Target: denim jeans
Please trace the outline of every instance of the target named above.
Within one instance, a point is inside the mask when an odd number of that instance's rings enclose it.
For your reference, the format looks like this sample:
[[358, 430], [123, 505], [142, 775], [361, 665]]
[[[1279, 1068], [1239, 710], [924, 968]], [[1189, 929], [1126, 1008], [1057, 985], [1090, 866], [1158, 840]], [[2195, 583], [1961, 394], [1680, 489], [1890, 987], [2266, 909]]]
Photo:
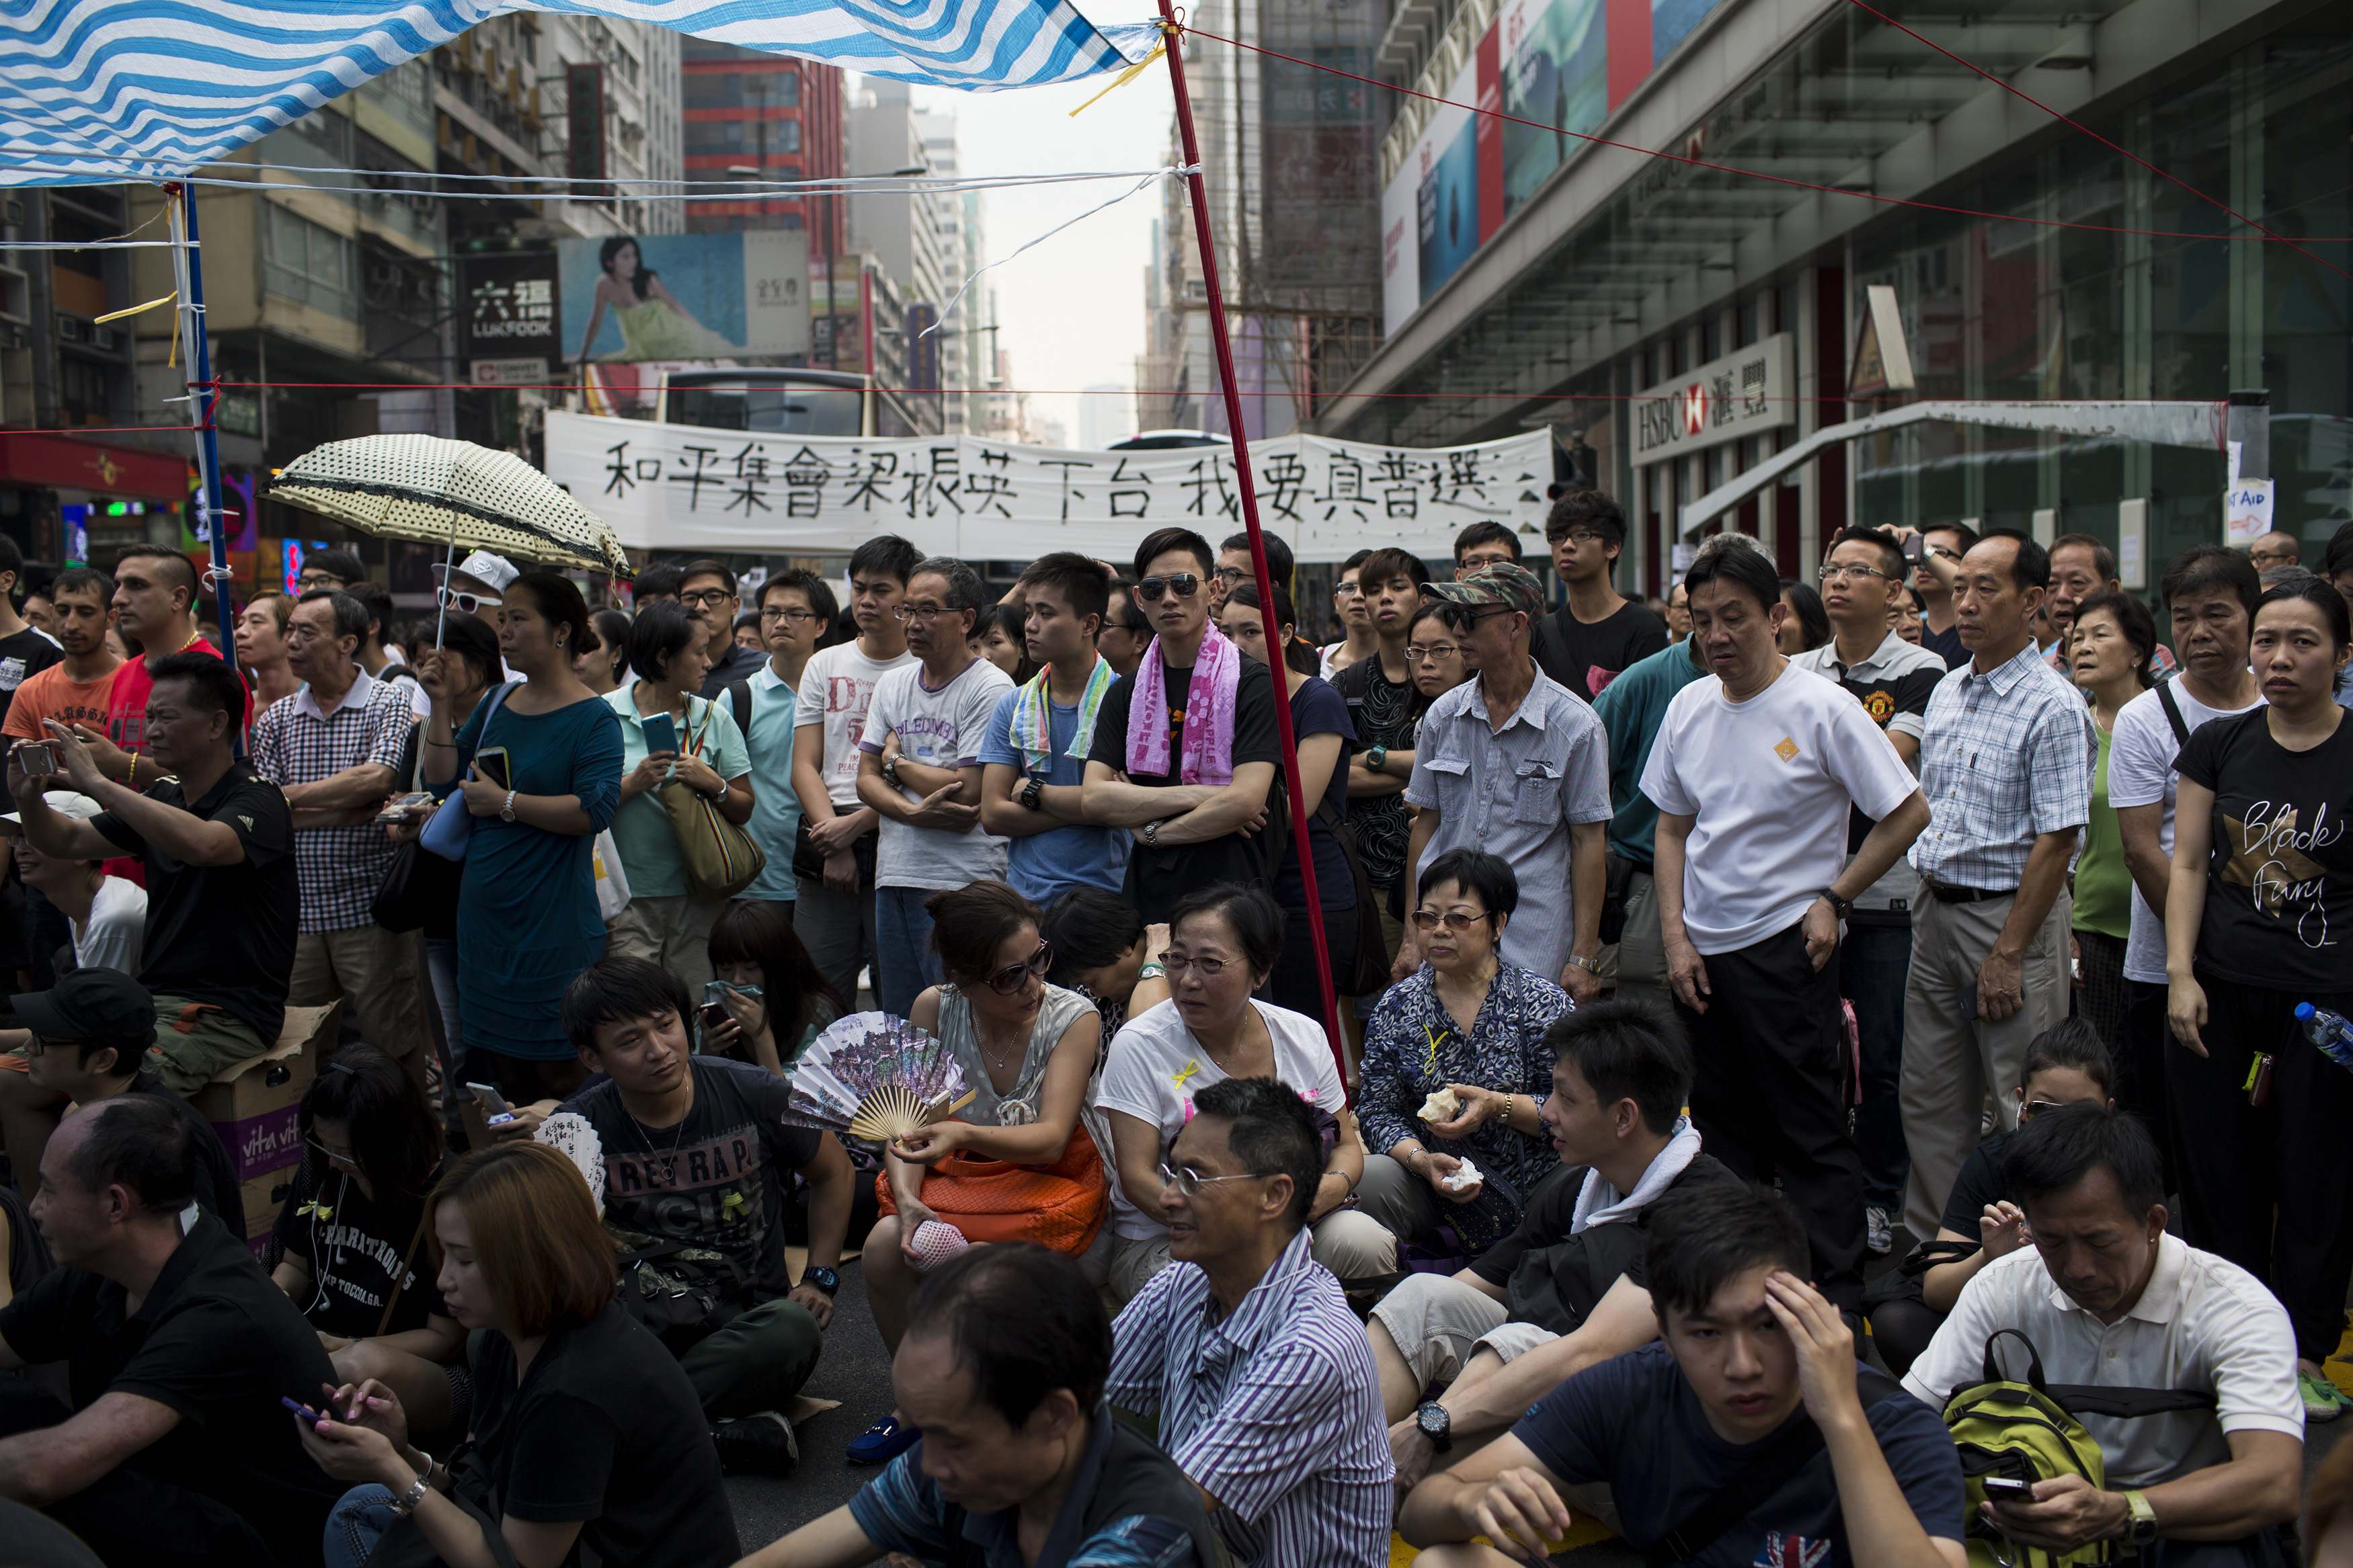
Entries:
[[923, 905], [938, 889], [903, 887], [878, 887], [875, 892], [875, 948], [873, 976], [876, 1005], [885, 1014], [906, 1018], [916, 997], [925, 987], [940, 984], [942, 976], [937, 954], [930, 947], [933, 921]]
[[323, 1558], [325, 1568], [363, 1568], [380, 1541], [395, 1522], [394, 1494], [383, 1485], [366, 1484], [353, 1489], [338, 1502], [330, 1516], [323, 1536]]
[[1864, 1201], [1899, 1217], [1908, 1166], [1900, 1101], [1905, 993], [1913, 935], [1908, 924], [1880, 924], [1851, 921], [1840, 954], [1841, 992], [1853, 1007], [1860, 1047], [1862, 1091], [1855, 1116], [1855, 1142], [1862, 1164]]

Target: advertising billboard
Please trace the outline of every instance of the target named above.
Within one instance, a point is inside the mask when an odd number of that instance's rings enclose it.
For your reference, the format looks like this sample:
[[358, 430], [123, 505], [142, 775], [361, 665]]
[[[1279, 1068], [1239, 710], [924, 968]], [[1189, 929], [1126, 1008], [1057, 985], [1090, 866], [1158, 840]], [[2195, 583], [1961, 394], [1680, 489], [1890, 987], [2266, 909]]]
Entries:
[[745, 233], [628, 236], [561, 241], [556, 247], [560, 321], [565, 324], [565, 357], [577, 361], [681, 361], [806, 354], [808, 351], [807, 237], [805, 230], [772, 230]]
[[559, 316], [557, 262], [554, 251], [470, 254], [459, 258], [459, 353], [471, 365], [476, 384], [495, 384], [510, 367], [536, 367], [536, 379], [545, 380], [550, 367], [566, 358]]

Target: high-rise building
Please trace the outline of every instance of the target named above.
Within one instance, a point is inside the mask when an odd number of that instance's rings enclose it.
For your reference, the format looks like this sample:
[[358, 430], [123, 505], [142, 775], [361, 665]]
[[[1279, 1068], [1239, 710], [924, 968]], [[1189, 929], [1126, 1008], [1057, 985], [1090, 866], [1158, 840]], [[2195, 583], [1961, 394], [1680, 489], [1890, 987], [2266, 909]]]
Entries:
[[[895, 357], [906, 366], [909, 406], [928, 435], [944, 428], [944, 412], [936, 389], [946, 384], [938, 359], [941, 334], [917, 339], [953, 291], [949, 272], [954, 258], [949, 233], [955, 205], [946, 194], [911, 186], [861, 191], [849, 201], [849, 248], [866, 257], [885, 275], [897, 303], [887, 312], [877, 307], [873, 327], [878, 347], [893, 341], [901, 346]], [[872, 181], [934, 173], [907, 83], [874, 79], [862, 82], [847, 112], [848, 161], [852, 178]]]
[[[824, 64], [689, 37], [683, 40], [684, 163], [690, 179], [701, 182], [732, 178], [779, 183], [839, 179], [845, 174], [841, 71]], [[684, 217], [690, 233], [802, 228], [808, 232], [813, 260], [840, 250], [846, 216], [845, 199], [839, 192], [690, 204]]]

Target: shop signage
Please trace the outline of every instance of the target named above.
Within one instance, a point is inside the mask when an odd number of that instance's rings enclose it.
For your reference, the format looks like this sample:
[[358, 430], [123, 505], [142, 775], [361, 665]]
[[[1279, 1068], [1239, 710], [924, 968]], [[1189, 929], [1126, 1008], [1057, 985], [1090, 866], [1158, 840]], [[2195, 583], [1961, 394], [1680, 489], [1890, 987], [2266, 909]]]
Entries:
[[1635, 403], [1631, 463], [1640, 467], [1795, 423], [1793, 339], [1784, 331], [1699, 367], [1672, 381], [1640, 394]]
[[477, 365], [476, 384], [501, 384], [483, 380], [479, 368], [482, 362], [551, 361], [563, 358], [557, 260], [553, 251], [469, 255], [459, 258], [459, 353]]
[[0, 480], [16, 485], [85, 491], [90, 494], [178, 502], [188, 494], [187, 461], [184, 456], [145, 452], [54, 434], [0, 434]]

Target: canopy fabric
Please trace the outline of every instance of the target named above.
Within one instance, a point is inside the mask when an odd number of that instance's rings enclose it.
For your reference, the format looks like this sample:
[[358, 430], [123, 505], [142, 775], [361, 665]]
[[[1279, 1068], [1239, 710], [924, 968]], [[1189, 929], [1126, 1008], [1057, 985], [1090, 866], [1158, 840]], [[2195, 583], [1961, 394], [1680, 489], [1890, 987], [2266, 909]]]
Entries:
[[1098, 28], [1063, 0], [0, 0], [0, 185], [65, 184], [189, 174], [296, 120], [403, 61], [447, 43], [488, 16], [527, 9], [646, 22], [722, 42], [811, 58], [868, 75], [971, 90], [1019, 88], [1075, 79], [1121, 68], [1149, 51], [1158, 34], [1151, 23]]

